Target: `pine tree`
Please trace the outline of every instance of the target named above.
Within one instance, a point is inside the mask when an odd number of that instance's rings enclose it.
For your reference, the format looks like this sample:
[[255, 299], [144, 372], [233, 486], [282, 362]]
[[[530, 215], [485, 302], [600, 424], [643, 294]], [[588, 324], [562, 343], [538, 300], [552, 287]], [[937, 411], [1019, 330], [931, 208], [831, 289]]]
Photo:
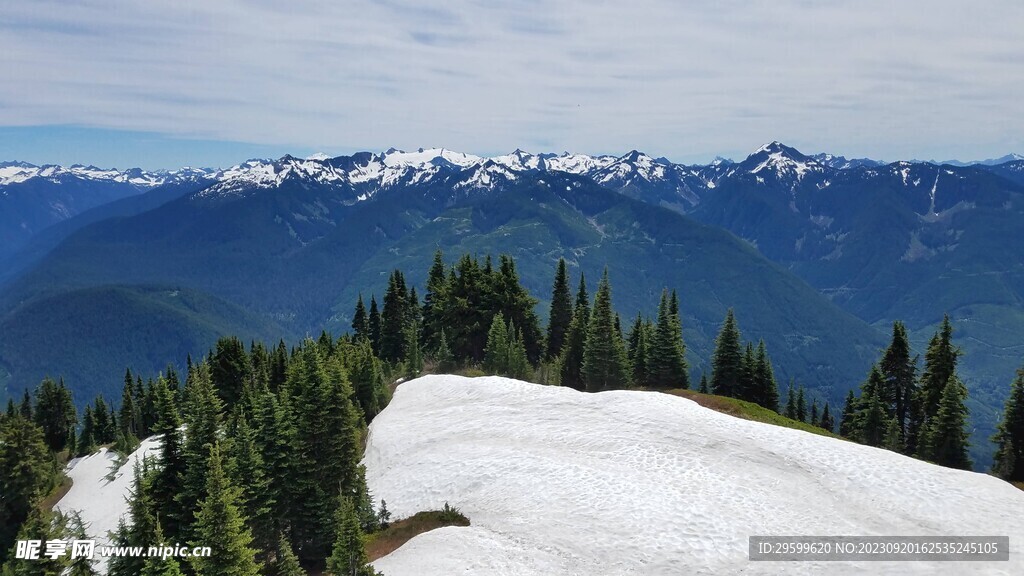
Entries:
[[688, 368], [685, 358], [685, 348], [683, 344], [678, 314], [673, 312], [667, 289], [664, 289], [661, 296], [657, 321], [650, 348], [649, 369], [649, 386], [657, 388], [665, 389], [676, 388], [689, 388]]
[[504, 254], [499, 257], [499, 267], [491, 280], [494, 311], [502, 314], [506, 319], [514, 324], [522, 336], [520, 340], [526, 350], [529, 361], [535, 363], [540, 361], [544, 352], [543, 337], [535, 310], [537, 302], [521, 284], [514, 259]]
[[431, 268], [428, 273], [426, 284], [426, 291], [422, 310], [423, 320], [424, 348], [429, 351], [436, 351], [440, 345], [440, 336], [444, 329], [444, 322], [447, 304], [448, 290], [445, 264], [443, 258], [443, 253], [438, 248], [435, 252]]
[[593, 312], [590, 317], [585, 345], [581, 375], [587, 391], [597, 391], [629, 387], [629, 368], [624, 345], [614, 328], [614, 319], [611, 300], [611, 289], [606, 268], [596, 292]]
[[931, 340], [925, 355], [925, 365], [920, 384], [920, 394], [923, 405], [924, 425], [937, 414], [943, 393], [949, 381], [955, 374], [958, 359], [961, 354], [959, 349], [954, 347], [952, 343], [952, 328], [948, 315], [946, 315], [939, 329]]
[[97, 442], [92, 406], [87, 404], [83, 412], [82, 423], [82, 427], [76, 445], [76, 451], [79, 456], [87, 455], [94, 450]]
[[705, 373], [702, 371], [699, 387], [697, 391], [703, 394], [709, 394], [709, 384]]
[[590, 316], [589, 304], [584, 274], [581, 272], [580, 281], [575, 303], [573, 317], [560, 358], [560, 381], [562, 385], [581, 390], [586, 389], [581, 374]]
[[833, 417], [830, 412], [830, 407], [827, 401], [824, 406], [819, 424], [820, 427], [830, 432], [834, 432], [835, 424]]
[[[277, 396], [268, 392], [263, 395], [259, 406], [258, 425], [254, 439], [265, 468], [265, 473], [268, 480], [266, 499], [270, 506], [274, 530], [280, 532], [288, 527], [288, 520], [294, 516], [293, 510], [294, 506], [293, 487], [296, 481], [294, 470], [295, 464], [293, 457], [297, 449], [297, 433], [290, 415], [287, 400], [279, 402]], [[365, 340], [361, 345], [370, 346]]]
[[114, 424], [111, 418], [111, 412], [102, 395], [98, 395], [94, 401], [92, 413], [94, 430], [93, 431], [96, 443], [101, 444], [106, 444], [114, 441]]
[[997, 451], [993, 467], [994, 471], [1001, 477], [1009, 481], [1024, 481], [1024, 368], [1018, 370], [1005, 405], [1004, 415], [998, 426], [996, 434], [993, 439], [997, 446]]
[[893, 417], [888, 419], [884, 436], [882, 446], [887, 449], [895, 452], [902, 453], [904, 449], [902, 435], [897, 418]]
[[861, 399], [862, 408], [859, 417], [859, 441], [869, 446], [882, 446], [885, 440], [886, 431], [892, 419], [887, 415], [885, 402], [881, 396], [881, 392], [873, 390], [864, 394]]
[[208, 546], [212, 549], [209, 557], [193, 556], [189, 558], [194, 569], [199, 574], [242, 576], [259, 576], [260, 566], [255, 559], [255, 552], [250, 546], [254, 538], [245, 523], [245, 517], [240, 510], [240, 490], [234, 486], [225, 472], [221, 448], [218, 441], [210, 449], [208, 462], [204, 467], [208, 472], [205, 494], [196, 513], [195, 537], [190, 544], [194, 546]]
[[369, 321], [361, 292], [358, 296], [357, 303], [354, 311], [352, 324], [353, 336], [355, 340], [369, 339]]
[[444, 322], [449, 345], [457, 362], [478, 362], [483, 359], [488, 329], [496, 311], [491, 290], [492, 279], [491, 274], [481, 269], [478, 262], [466, 253], [459, 261], [447, 280], [447, 295]]
[[736, 385], [736, 389], [734, 397], [750, 402], [754, 402], [757, 394], [755, 378], [756, 360], [754, 349], [752, 343], [748, 342], [745, 348], [741, 363], [740, 376]]
[[968, 455], [969, 435], [966, 429], [968, 414], [966, 405], [967, 389], [954, 374], [949, 379], [944, 390], [935, 416], [929, 420], [927, 433], [924, 438], [925, 448], [924, 457], [940, 465], [967, 470], [971, 469], [972, 464]]
[[[133, 482], [127, 499], [128, 505], [127, 522], [121, 519], [113, 539], [115, 545], [126, 547], [147, 547], [156, 543], [158, 520], [154, 512], [154, 503], [151, 496], [149, 473], [136, 463], [133, 469]], [[129, 556], [111, 557], [107, 576], [136, 576], [142, 572], [145, 562], [144, 558]]]
[[810, 422], [809, 422], [812, 426], [819, 427], [819, 417], [817, 401], [818, 400], [814, 399], [811, 404], [810, 413]]
[[[374, 356], [368, 341], [364, 340], [356, 343], [350, 352], [350, 378], [355, 395], [355, 401], [366, 423], [370, 423], [383, 408], [382, 401], [384, 393], [384, 377], [380, 361]], [[418, 370], [423, 370], [421, 362]]]
[[141, 412], [136, 405], [134, 394], [134, 388], [130, 370], [127, 370], [126, 376], [122, 392], [121, 406], [119, 412], [119, 426], [122, 433], [128, 435], [138, 438], [141, 433]]
[[727, 313], [724, 323], [716, 339], [716, 344], [712, 360], [712, 369], [711, 388], [714, 394], [735, 397], [742, 370], [743, 358], [740, 343], [740, 333], [731, 307]]
[[[145, 559], [141, 573], [142, 576], [183, 576], [180, 566], [176, 559], [172, 556], [165, 559], [158, 557], [150, 557]], [[152, 545], [162, 546], [168, 544], [168, 540], [164, 538], [161, 525], [158, 521], [156, 525], [155, 536]]]
[[573, 308], [566, 263], [564, 258], [560, 258], [558, 264], [552, 290], [552, 295], [549, 313], [549, 320], [547, 328], [545, 356], [547, 360], [554, 360], [563, 349], [567, 333], [573, 318]]
[[32, 399], [27, 387], [24, 391], [22, 399], [19, 408], [19, 412], [22, 417], [27, 420], [32, 421], [33, 417]]
[[442, 328], [438, 340], [438, 345], [434, 359], [437, 364], [437, 369], [443, 373], [451, 370], [455, 368], [454, 358], [451, 350], [448, 344], [447, 337], [444, 330]]
[[368, 328], [371, 345], [376, 355], [380, 354], [382, 328], [382, 321], [375, 298], [372, 294], [368, 318]]
[[507, 327], [507, 338], [508, 342], [507, 359], [507, 368], [506, 372], [508, 377], [523, 380], [529, 380], [531, 376], [531, 366], [528, 358], [528, 354], [522, 333], [514, 324], [511, 320]]

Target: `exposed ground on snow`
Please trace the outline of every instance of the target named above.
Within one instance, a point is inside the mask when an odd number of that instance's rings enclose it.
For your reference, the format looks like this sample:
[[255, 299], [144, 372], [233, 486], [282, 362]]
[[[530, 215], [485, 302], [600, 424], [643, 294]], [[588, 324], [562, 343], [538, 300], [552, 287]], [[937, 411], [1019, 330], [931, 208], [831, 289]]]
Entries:
[[493, 377], [428, 376], [399, 385], [391, 404], [372, 423], [366, 456], [368, 484], [376, 499], [384, 498], [396, 519], [450, 502], [472, 519], [472, 527], [447, 527], [420, 535], [374, 564], [388, 576], [611, 574], [820, 574], [1024, 574], [1024, 554], [1012, 548], [1009, 563], [792, 563], [748, 562], [749, 535], [1009, 535], [1013, 547], [1024, 541], [1024, 492], [987, 475], [942, 468], [879, 449], [725, 415], [672, 395], [625, 391], [590, 394]]

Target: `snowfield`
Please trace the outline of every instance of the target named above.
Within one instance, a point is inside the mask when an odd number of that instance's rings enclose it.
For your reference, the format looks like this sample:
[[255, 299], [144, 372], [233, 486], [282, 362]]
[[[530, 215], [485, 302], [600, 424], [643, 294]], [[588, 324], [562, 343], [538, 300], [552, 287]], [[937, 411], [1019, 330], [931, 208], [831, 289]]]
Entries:
[[[127, 499], [132, 486], [135, 463], [150, 455], [158, 458], [160, 441], [156, 436], [141, 442], [138, 449], [129, 456], [115, 474], [113, 480], [106, 479], [117, 460], [116, 453], [104, 448], [91, 455], [74, 459], [68, 463], [66, 473], [73, 482], [72, 487], [55, 506], [55, 510], [65, 513], [77, 511], [83, 521], [88, 535], [96, 540], [97, 546], [110, 544], [109, 533], [117, 529], [119, 519], [128, 513]], [[101, 573], [106, 573], [106, 559], [98, 556], [99, 560], [97, 567]]]
[[[658, 393], [622, 391], [590, 394], [493, 377], [426, 376], [400, 385], [390, 405], [372, 423], [365, 460], [369, 487], [377, 500], [384, 498], [396, 519], [452, 503], [471, 519], [471, 528], [450, 527], [422, 534], [374, 564], [388, 576], [512, 575], [733, 574], [1024, 574], [1024, 492], [990, 476], [938, 467], [883, 450], [716, 413], [686, 399]], [[1010, 535], [1011, 562], [748, 562], [749, 535]]]

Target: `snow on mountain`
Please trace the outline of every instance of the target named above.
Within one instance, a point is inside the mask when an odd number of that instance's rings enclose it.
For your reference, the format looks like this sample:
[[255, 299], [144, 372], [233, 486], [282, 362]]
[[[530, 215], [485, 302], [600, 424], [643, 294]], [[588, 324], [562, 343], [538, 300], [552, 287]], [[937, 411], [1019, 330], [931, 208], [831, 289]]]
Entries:
[[429, 164], [436, 164], [440, 161], [452, 165], [464, 167], [479, 163], [483, 159], [477, 156], [449, 150], [443, 148], [419, 149], [415, 152], [407, 152], [392, 148], [383, 154], [383, 163], [389, 167], [405, 166], [424, 167]]
[[67, 167], [52, 165], [37, 166], [22, 162], [0, 162], [0, 186], [22, 183], [35, 178], [45, 179], [58, 184], [69, 178], [76, 178], [84, 180], [106, 181], [130, 184], [140, 189], [149, 189], [163, 184], [171, 180], [193, 176], [200, 173], [205, 174], [210, 171], [190, 168], [180, 170], [151, 172], [135, 168], [122, 171], [114, 169], [102, 169], [94, 166], [74, 165]]
[[[88, 456], [76, 458], [68, 463], [66, 473], [72, 481], [71, 489], [55, 504], [55, 510], [65, 513], [77, 511], [84, 523], [88, 536], [95, 539], [98, 546], [111, 544], [108, 534], [116, 530], [120, 519], [128, 513], [127, 498], [132, 487], [134, 466], [148, 456], [156, 456], [161, 442], [157, 437], [151, 437], [143, 442], [117, 469], [112, 479], [107, 479], [118, 462], [116, 454], [105, 447]], [[106, 572], [105, 558], [97, 566], [101, 574]]]
[[754, 175], [758, 175], [760, 182], [765, 175], [772, 175], [776, 180], [791, 179], [798, 182], [809, 174], [824, 172], [824, 166], [814, 159], [804, 155], [792, 148], [775, 141], [764, 145], [739, 164], [739, 168], [743, 169]]
[[515, 575], [586, 574], [590, 575], [731, 574], [863, 574], [1024, 574], [1024, 557], [1016, 552], [1009, 562], [979, 563], [929, 562], [748, 562], [749, 535], [1009, 535], [1012, 543], [1024, 540], [1024, 493], [991, 476], [939, 467], [884, 450], [720, 414], [681, 398], [654, 392], [621, 391], [592, 394], [492, 377], [427, 376], [399, 386], [390, 405], [372, 422], [365, 459], [368, 485], [376, 500], [383, 498], [397, 519], [450, 503], [471, 518], [470, 528], [451, 527], [422, 534], [374, 564], [387, 576], [460, 574]]

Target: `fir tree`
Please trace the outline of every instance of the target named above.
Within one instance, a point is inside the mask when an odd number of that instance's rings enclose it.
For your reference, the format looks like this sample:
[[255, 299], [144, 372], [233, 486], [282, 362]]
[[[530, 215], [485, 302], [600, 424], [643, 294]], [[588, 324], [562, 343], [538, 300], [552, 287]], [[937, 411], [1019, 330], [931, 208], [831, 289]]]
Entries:
[[77, 415], [71, 395], [62, 380], [59, 385], [50, 378], [45, 378], [37, 389], [35, 409], [33, 414], [35, 422], [42, 428], [45, 442], [51, 451], [59, 452], [65, 449], [77, 423]]
[[699, 387], [697, 391], [703, 394], [709, 394], [709, 384], [705, 373], [702, 371]]
[[628, 342], [628, 359], [630, 363], [632, 380], [635, 386], [645, 388], [651, 385], [650, 374], [651, 365], [649, 340], [646, 325], [638, 312], [636, 320], [630, 332]]
[[507, 361], [508, 364], [506, 372], [508, 377], [522, 380], [526, 380], [530, 379], [531, 373], [531, 366], [528, 358], [528, 354], [523, 335], [521, 331], [510, 321], [507, 327], [507, 338], [508, 342]]
[[159, 464], [153, 475], [150, 492], [153, 506], [162, 525], [167, 531], [167, 535], [173, 540], [177, 539], [184, 525], [191, 522], [192, 517], [184, 517], [180, 514], [176, 499], [181, 490], [181, 486], [185, 473], [186, 464], [182, 444], [183, 440], [176, 400], [168, 386], [162, 385], [157, 391], [156, 401], [159, 415], [153, 433], [161, 436]]
[[189, 560], [197, 574], [241, 576], [259, 576], [260, 566], [255, 559], [255, 551], [249, 546], [254, 540], [239, 506], [240, 490], [234, 486], [225, 472], [220, 443], [215, 443], [209, 451], [209, 458], [205, 468], [208, 472], [205, 495], [196, 513], [195, 537], [190, 544], [194, 546], [210, 546], [211, 556], [191, 556]]
[[1000, 477], [1010, 481], [1024, 481], [1024, 368], [1018, 370], [1005, 405], [1004, 415], [998, 426], [996, 434], [993, 439], [997, 446], [997, 451], [993, 468]]
[[217, 340], [212, 361], [209, 366], [210, 380], [218, 396], [226, 406], [233, 407], [242, 398], [243, 389], [252, 376], [252, 369], [249, 357], [241, 340], [236, 337], [223, 337]]
[[[368, 341], [364, 340], [356, 343], [350, 352], [350, 378], [354, 391], [356, 403], [366, 423], [370, 423], [383, 408], [382, 401], [384, 390], [384, 378], [380, 361], [374, 356]], [[421, 362], [418, 370], [422, 370]]]
[[278, 538], [275, 554], [275, 560], [269, 567], [269, 576], [307, 576], [306, 571], [302, 569], [295, 554], [292, 549], [290, 544], [282, 533]]
[[331, 576], [372, 576], [375, 571], [368, 565], [364, 549], [363, 535], [353, 503], [347, 499], [341, 506], [336, 529], [337, 537], [335, 541], [331, 555], [326, 563]]
[[566, 262], [564, 258], [560, 258], [558, 264], [552, 290], [552, 294], [546, 338], [546, 351], [545, 356], [547, 360], [553, 360], [559, 355], [564, 346], [566, 336], [573, 318], [573, 308]]
[[353, 335], [356, 340], [366, 339], [368, 340], [370, 336], [369, 331], [369, 321], [361, 292], [358, 296], [357, 303], [354, 311], [352, 325]]
[[858, 402], [853, 391], [849, 389], [841, 415], [839, 425], [839, 434], [844, 437], [850, 439], [854, 439], [858, 436], [857, 415], [859, 409]]
[[756, 351], [753, 374], [754, 388], [754, 402], [770, 410], [777, 412], [779, 408], [778, 386], [774, 375], [774, 371], [763, 340], [760, 340]]
[[737, 382], [734, 397], [750, 402], [754, 402], [757, 394], [755, 378], [756, 360], [754, 349], [752, 343], [748, 342], [745, 348], [741, 363], [740, 376]]
[[932, 338], [925, 355], [925, 364], [921, 379], [917, 400], [920, 404], [918, 417], [911, 419], [915, 429], [911, 431], [911, 436], [915, 437], [919, 454], [927, 450], [922, 444], [921, 436], [930, 433], [929, 421], [937, 415], [942, 395], [950, 379], [954, 377], [958, 359], [961, 353], [952, 343], [952, 326], [946, 314], [939, 329]]
[[966, 405], [967, 389], [955, 375], [950, 377], [944, 390], [935, 416], [929, 420], [927, 433], [924, 438], [924, 458], [932, 461], [940, 465], [967, 470], [971, 469], [972, 464], [968, 455], [969, 435], [966, 429], [968, 413]]
[[862, 408], [859, 417], [859, 441], [869, 446], [882, 446], [885, 441], [885, 437], [889, 424], [893, 420], [886, 414], [886, 406], [880, 392], [871, 391], [862, 396], [861, 401]]
[[441, 250], [436, 250], [434, 256], [432, 265], [428, 273], [426, 284], [426, 292], [422, 309], [423, 321], [424, 343], [425, 349], [429, 351], [436, 351], [440, 345], [440, 336], [443, 331], [447, 304], [447, 282], [446, 271]]
[[733, 311], [729, 309], [722, 327], [716, 339], [716, 344], [712, 360], [712, 369], [711, 388], [714, 394], [735, 397], [742, 370], [743, 356], [740, 345], [740, 334]]
[[376, 355], [380, 354], [382, 327], [382, 321], [375, 298], [372, 294], [368, 318], [368, 328], [371, 345]]
[[266, 552], [273, 549], [276, 544], [276, 533], [274, 520], [271, 515], [273, 505], [269, 483], [261, 453], [255, 439], [256, 433], [250, 425], [247, 417], [242, 413], [236, 422], [231, 449], [234, 459], [234, 465], [231, 469], [232, 482], [240, 488], [239, 506], [248, 521], [248, 525], [253, 536], [255, 549], [262, 552], [257, 556], [266, 561]]
[[678, 314], [673, 312], [667, 289], [662, 292], [660, 301], [657, 322], [650, 347], [649, 370], [649, 386], [665, 389], [674, 388], [689, 388], [688, 368], [685, 358], [685, 346], [683, 345]]
[[902, 435], [897, 418], [893, 417], [888, 419], [888, 422], [883, 440], [882, 446], [891, 451], [902, 453], [904, 449]]
[[402, 360], [405, 356], [407, 308], [407, 296], [404, 279], [400, 271], [395, 270], [390, 277], [388, 287], [385, 293], [383, 303], [383, 309], [381, 316], [380, 356], [382, 360], [393, 363]]
[[819, 425], [819, 417], [817, 401], [818, 400], [814, 399], [811, 404], [810, 413], [810, 419], [809, 423], [813, 426], [818, 427]]
[[437, 364], [437, 369], [442, 372], [447, 372], [455, 368], [455, 364], [453, 355], [448, 343], [445, 332], [442, 328], [438, 340], [438, 345], [434, 359]]
[[884, 400], [891, 405], [902, 438], [907, 427], [912, 399], [916, 393], [916, 358], [911, 358], [910, 347], [905, 327], [902, 322], [896, 321], [893, 325], [893, 331], [890, 345], [886, 350], [880, 363], [880, 367], [885, 385]]
[[[183, 576], [179, 562], [172, 556], [165, 559], [158, 557], [150, 557], [145, 559], [141, 573], [142, 576]], [[167, 545], [168, 541], [164, 538], [161, 526], [158, 521], [156, 525], [155, 536], [152, 545], [156, 545], [160, 546]]]
[[[297, 435], [286, 400], [279, 402], [277, 396], [268, 392], [262, 397], [259, 408], [258, 425], [254, 439], [265, 467], [265, 471], [268, 482], [266, 499], [270, 506], [274, 530], [280, 532], [288, 527], [288, 520], [293, 517], [293, 487], [296, 481], [294, 472], [295, 464], [293, 457], [296, 451]], [[368, 342], [364, 341], [361, 345], [368, 346]]]
[[506, 320], [514, 324], [522, 336], [520, 340], [527, 353], [527, 357], [531, 363], [539, 362], [543, 354], [543, 339], [538, 318], [535, 311], [537, 302], [521, 284], [514, 259], [504, 254], [499, 257], [499, 268], [492, 278], [491, 283], [494, 311], [502, 314]]
[[822, 411], [821, 418], [819, 424], [820, 427], [830, 432], [834, 432], [835, 424], [833, 417], [830, 412], [830, 407], [828, 402], [826, 402]]
[[83, 412], [82, 423], [82, 427], [76, 445], [76, 451], [79, 456], [87, 455], [93, 451], [97, 442], [92, 406], [87, 404]]
[[575, 303], [573, 317], [560, 358], [560, 381], [562, 385], [574, 388], [578, 390], [584, 390], [585, 386], [582, 376], [582, 368], [587, 334], [590, 318], [590, 312], [585, 278], [581, 271], [580, 281]]
[[792, 381], [789, 382], [787, 394], [787, 401], [784, 414], [787, 418], [795, 420], [797, 419], [797, 410], [796, 395]]
[[138, 438], [142, 432], [140, 424], [141, 416], [141, 412], [135, 401], [134, 391], [134, 387], [130, 370], [127, 370], [124, 385], [122, 391], [121, 405], [119, 411], [119, 426], [122, 433]]
[[202, 499], [210, 472], [208, 468], [211, 447], [217, 443], [222, 418], [221, 413], [221, 402], [214, 389], [210, 378], [208, 365], [204, 362], [195, 366], [186, 383], [186, 412], [185, 421], [187, 432], [183, 446], [183, 452], [185, 464], [179, 491], [176, 496], [179, 518], [183, 522], [180, 534], [175, 535], [189, 540], [194, 534], [192, 527], [185, 524], [194, 516]]
[[406, 341], [405, 345], [406, 351], [405, 366], [407, 379], [412, 379], [417, 377], [422, 373], [424, 366], [423, 357], [419, 342], [419, 326], [418, 321], [414, 321], [406, 327], [405, 335]]
[[614, 328], [614, 319], [611, 300], [611, 289], [606, 268], [596, 292], [593, 312], [590, 317], [586, 338], [581, 375], [587, 391], [597, 391], [629, 387], [629, 368], [624, 345]]
[[807, 418], [807, 406], [805, 396], [805, 392], [802, 384], [798, 389], [796, 401], [796, 419], [801, 422], [806, 422]]
[[42, 428], [20, 415], [0, 420], [0, 565], [13, 544], [17, 529], [27, 518], [40, 499], [54, 484], [54, 464], [46, 446]]
[[[150, 493], [148, 473], [137, 462], [133, 469], [133, 482], [127, 499], [128, 505], [127, 522], [121, 519], [113, 539], [115, 545], [126, 547], [147, 547], [153, 545], [156, 541], [158, 521], [154, 511], [154, 504]], [[142, 572], [145, 562], [145, 558], [130, 556], [111, 557], [107, 576], [136, 576]]]
[[508, 367], [508, 353], [509, 343], [507, 337], [507, 326], [502, 315], [498, 314], [494, 316], [488, 335], [483, 364], [483, 368], [486, 373], [492, 375], [497, 375], [505, 373]]

